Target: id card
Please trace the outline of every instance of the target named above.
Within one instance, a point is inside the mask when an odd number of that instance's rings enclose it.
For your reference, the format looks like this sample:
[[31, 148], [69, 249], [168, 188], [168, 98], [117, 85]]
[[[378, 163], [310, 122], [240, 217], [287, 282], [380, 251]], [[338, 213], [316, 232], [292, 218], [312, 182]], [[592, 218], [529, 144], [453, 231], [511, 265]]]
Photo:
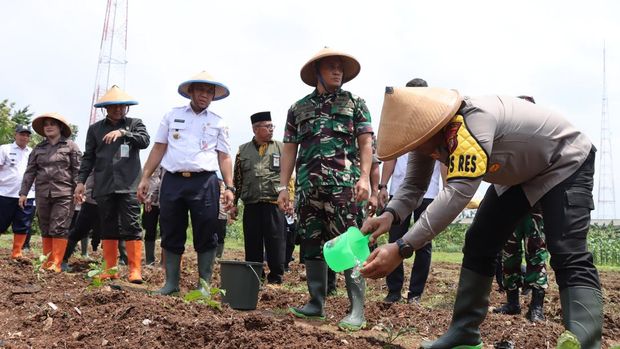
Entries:
[[281, 156], [278, 154], [272, 154], [271, 163], [272, 170], [273, 169], [279, 169], [280, 167], [280, 160]]
[[123, 158], [128, 158], [129, 156], [129, 145], [127, 144], [121, 144], [120, 149], [120, 157]]

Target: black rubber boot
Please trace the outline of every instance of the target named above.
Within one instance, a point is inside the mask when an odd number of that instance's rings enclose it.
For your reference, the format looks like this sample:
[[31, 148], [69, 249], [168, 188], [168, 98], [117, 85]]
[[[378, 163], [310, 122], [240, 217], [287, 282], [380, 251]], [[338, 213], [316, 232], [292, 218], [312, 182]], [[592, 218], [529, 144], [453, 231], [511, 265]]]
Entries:
[[582, 349], [597, 349], [601, 347], [603, 315], [602, 311], [603, 307], [603, 299], [601, 291], [594, 288], [582, 286], [573, 286], [565, 289], [560, 292], [560, 297], [563, 315], [563, 321], [565, 328], [574, 334], [580, 342]]
[[365, 279], [359, 275], [356, 279], [352, 277], [352, 269], [344, 271], [346, 287], [348, 296], [350, 303], [350, 313], [337, 324], [339, 328], [346, 331], [358, 331], [362, 329], [366, 326], [366, 322], [364, 314], [365, 288], [366, 288]]
[[180, 268], [182, 255], [175, 254], [166, 250], [163, 250], [163, 253], [165, 261], [165, 271], [166, 277], [164, 286], [160, 289], [154, 292], [155, 294], [166, 295], [171, 295], [179, 292]]
[[128, 265], [128, 260], [126, 248], [124, 240], [119, 240], [118, 249], [119, 254], [119, 258], [120, 264], [124, 265]]
[[210, 285], [213, 271], [213, 267], [215, 259], [216, 253], [216, 247], [214, 247], [202, 253], [197, 253], [198, 265], [199, 279], [197, 288], [204, 292], [209, 290], [204, 290], [200, 281], [201, 279]]
[[336, 272], [335, 272], [330, 269], [328, 269], [327, 273], [327, 296], [335, 296], [337, 293], [337, 276]]
[[84, 237], [80, 242], [81, 242], [81, 256], [84, 257], [88, 257], [88, 237]]
[[543, 310], [545, 291], [544, 289], [532, 288], [532, 296], [528, 312], [527, 311], [526, 317], [529, 321], [534, 322], [541, 322], [545, 320], [544, 312]]
[[481, 339], [479, 328], [486, 316], [489, 302], [489, 295], [493, 278], [478, 274], [465, 268], [461, 268], [459, 284], [455, 301], [452, 319], [451, 323], [446, 333], [436, 340], [431, 342], [426, 341], [421, 343], [421, 347], [427, 349], [440, 349], [449, 348], [470, 349], [481, 349], [483, 346]]
[[292, 307], [288, 309], [297, 317], [302, 318], [316, 319], [325, 320], [324, 306], [327, 290], [327, 264], [322, 260], [305, 260], [307, 283], [310, 299], [307, 304], [300, 308]]
[[146, 240], [144, 241], [145, 251], [145, 264], [147, 265], [151, 265], [155, 264], [155, 241], [150, 241]]
[[519, 288], [512, 290], [506, 290], [507, 298], [507, 303], [506, 303], [499, 307], [494, 309], [492, 313], [498, 313], [502, 314], [513, 315], [520, 314], [521, 310], [519, 300]]
[[223, 254], [224, 248], [224, 243], [218, 243], [217, 249], [216, 252], [216, 258], [221, 258]]

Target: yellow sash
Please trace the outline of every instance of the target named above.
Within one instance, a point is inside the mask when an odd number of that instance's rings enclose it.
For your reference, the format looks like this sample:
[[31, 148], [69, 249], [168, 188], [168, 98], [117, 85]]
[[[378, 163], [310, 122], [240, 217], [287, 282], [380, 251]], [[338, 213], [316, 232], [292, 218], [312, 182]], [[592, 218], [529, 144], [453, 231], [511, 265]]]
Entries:
[[446, 141], [450, 155], [448, 164], [447, 179], [462, 178], [477, 178], [483, 176], [487, 171], [487, 166], [488, 156], [486, 152], [480, 145], [475, 137], [470, 133], [465, 124], [463, 116], [457, 114], [445, 127], [445, 133]]

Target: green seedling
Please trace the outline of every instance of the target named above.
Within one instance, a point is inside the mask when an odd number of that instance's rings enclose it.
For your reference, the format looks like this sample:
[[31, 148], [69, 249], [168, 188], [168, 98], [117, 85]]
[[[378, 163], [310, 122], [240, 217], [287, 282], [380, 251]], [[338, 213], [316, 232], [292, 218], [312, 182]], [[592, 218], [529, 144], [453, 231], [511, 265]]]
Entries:
[[105, 261], [98, 263], [89, 263], [89, 270], [87, 274], [88, 277], [91, 278], [91, 282], [90, 287], [100, 287], [104, 285], [104, 281], [101, 277], [104, 273], [108, 274], [112, 276], [116, 275], [119, 272], [117, 267], [110, 268], [109, 270], [106, 270], [106, 265]]
[[41, 273], [43, 270], [43, 266], [47, 260], [48, 260], [51, 253], [47, 255], [41, 255], [37, 258], [33, 260], [33, 270], [38, 280], [42, 280]]
[[211, 308], [221, 310], [221, 303], [213, 298], [217, 295], [225, 295], [225, 290], [220, 289], [216, 287], [211, 287], [204, 279], [200, 279], [201, 288], [189, 292], [182, 298], [187, 302], [194, 302], [202, 304], [205, 304]]
[[394, 347], [395, 341], [400, 337], [407, 334], [414, 333], [417, 331], [414, 327], [406, 326], [396, 328], [390, 319], [384, 318], [377, 326], [383, 330], [386, 333], [384, 339], [387, 344], [384, 348], [390, 348]]

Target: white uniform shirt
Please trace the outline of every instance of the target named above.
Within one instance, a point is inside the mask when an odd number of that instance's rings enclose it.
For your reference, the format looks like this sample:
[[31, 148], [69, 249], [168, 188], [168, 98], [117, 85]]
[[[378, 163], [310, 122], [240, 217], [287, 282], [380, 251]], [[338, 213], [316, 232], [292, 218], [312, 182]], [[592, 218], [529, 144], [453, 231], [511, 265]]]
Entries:
[[155, 138], [155, 142], [169, 145], [160, 165], [168, 172], [186, 172], [216, 171], [219, 167], [217, 151], [230, 154], [231, 150], [227, 125], [220, 116], [207, 110], [197, 114], [192, 110], [191, 105], [174, 108], [163, 117]]
[[[401, 185], [406, 173], [407, 169], [408, 157], [408, 153], [405, 153], [397, 158], [391, 180], [389, 193], [392, 197]], [[440, 162], [436, 160], [434, 169], [429, 186], [424, 196], [425, 199], [434, 199], [439, 192], [440, 188]]]
[[[14, 198], [19, 198], [19, 191], [21, 187], [23, 177], [26, 170], [29, 156], [32, 150], [33, 149], [27, 146], [23, 149], [14, 142], [10, 144], [5, 144], [0, 146], [0, 196]], [[35, 198], [34, 187], [33, 185], [28, 193], [28, 198]]]

